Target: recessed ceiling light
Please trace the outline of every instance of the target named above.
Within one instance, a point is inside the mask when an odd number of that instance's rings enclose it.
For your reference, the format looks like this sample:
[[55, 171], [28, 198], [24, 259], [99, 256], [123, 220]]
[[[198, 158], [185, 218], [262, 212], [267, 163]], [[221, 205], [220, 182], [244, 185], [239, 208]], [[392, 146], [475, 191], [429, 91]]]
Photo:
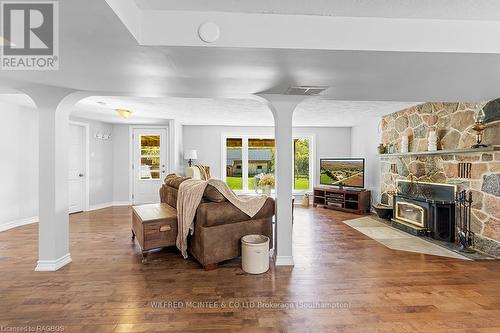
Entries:
[[125, 109], [116, 109], [116, 111], [119, 115], [121, 118], [126, 119], [130, 118], [132, 115], [132, 111]]

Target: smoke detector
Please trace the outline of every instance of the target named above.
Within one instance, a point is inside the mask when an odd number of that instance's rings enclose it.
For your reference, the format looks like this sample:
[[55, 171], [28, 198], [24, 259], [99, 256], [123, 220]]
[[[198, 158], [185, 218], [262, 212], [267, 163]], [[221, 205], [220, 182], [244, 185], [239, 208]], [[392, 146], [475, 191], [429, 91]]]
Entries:
[[292, 86], [294, 87], [289, 87], [287, 91], [286, 92], [287, 95], [303, 95], [307, 96], [318, 95], [324, 91], [329, 87], [325, 86]]

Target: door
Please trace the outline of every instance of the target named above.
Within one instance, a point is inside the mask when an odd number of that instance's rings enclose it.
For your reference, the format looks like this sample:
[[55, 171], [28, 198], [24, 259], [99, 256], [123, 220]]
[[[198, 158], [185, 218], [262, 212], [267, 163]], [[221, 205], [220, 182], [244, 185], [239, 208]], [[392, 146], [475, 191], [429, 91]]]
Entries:
[[85, 185], [85, 162], [86, 156], [85, 156], [84, 133], [84, 127], [82, 126], [71, 124], [70, 127], [70, 135], [68, 160], [69, 168], [68, 180], [69, 186], [69, 213], [82, 212], [84, 207]]
[[156, 129], [133, 129], [133, 136], [134, 157], [133, 166], [133, 204], [156, 203], [160, 201], [159, 192], [166, 174], [167, 156], [167, 129], [162, 128]]

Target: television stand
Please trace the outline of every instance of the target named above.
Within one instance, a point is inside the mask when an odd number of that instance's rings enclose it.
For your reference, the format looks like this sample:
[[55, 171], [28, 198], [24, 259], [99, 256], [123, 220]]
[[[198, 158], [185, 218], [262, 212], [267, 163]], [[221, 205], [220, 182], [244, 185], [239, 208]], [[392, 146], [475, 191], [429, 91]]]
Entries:
[[370, 200], [371, 192], [366, 190], [339, 189], [327, 186], [314, 187], [313, 207], [321, 206], [326, 208], [358, 214], [367, 214], [370, 210]]

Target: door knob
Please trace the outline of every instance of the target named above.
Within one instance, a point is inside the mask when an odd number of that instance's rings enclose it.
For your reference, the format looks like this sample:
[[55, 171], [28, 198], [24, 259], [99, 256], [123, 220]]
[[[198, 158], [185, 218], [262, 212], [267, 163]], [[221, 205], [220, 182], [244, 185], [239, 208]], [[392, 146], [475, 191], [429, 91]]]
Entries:
[[84, 177], [84, 174], [81, 173], [77, 176], [81, 177]]

